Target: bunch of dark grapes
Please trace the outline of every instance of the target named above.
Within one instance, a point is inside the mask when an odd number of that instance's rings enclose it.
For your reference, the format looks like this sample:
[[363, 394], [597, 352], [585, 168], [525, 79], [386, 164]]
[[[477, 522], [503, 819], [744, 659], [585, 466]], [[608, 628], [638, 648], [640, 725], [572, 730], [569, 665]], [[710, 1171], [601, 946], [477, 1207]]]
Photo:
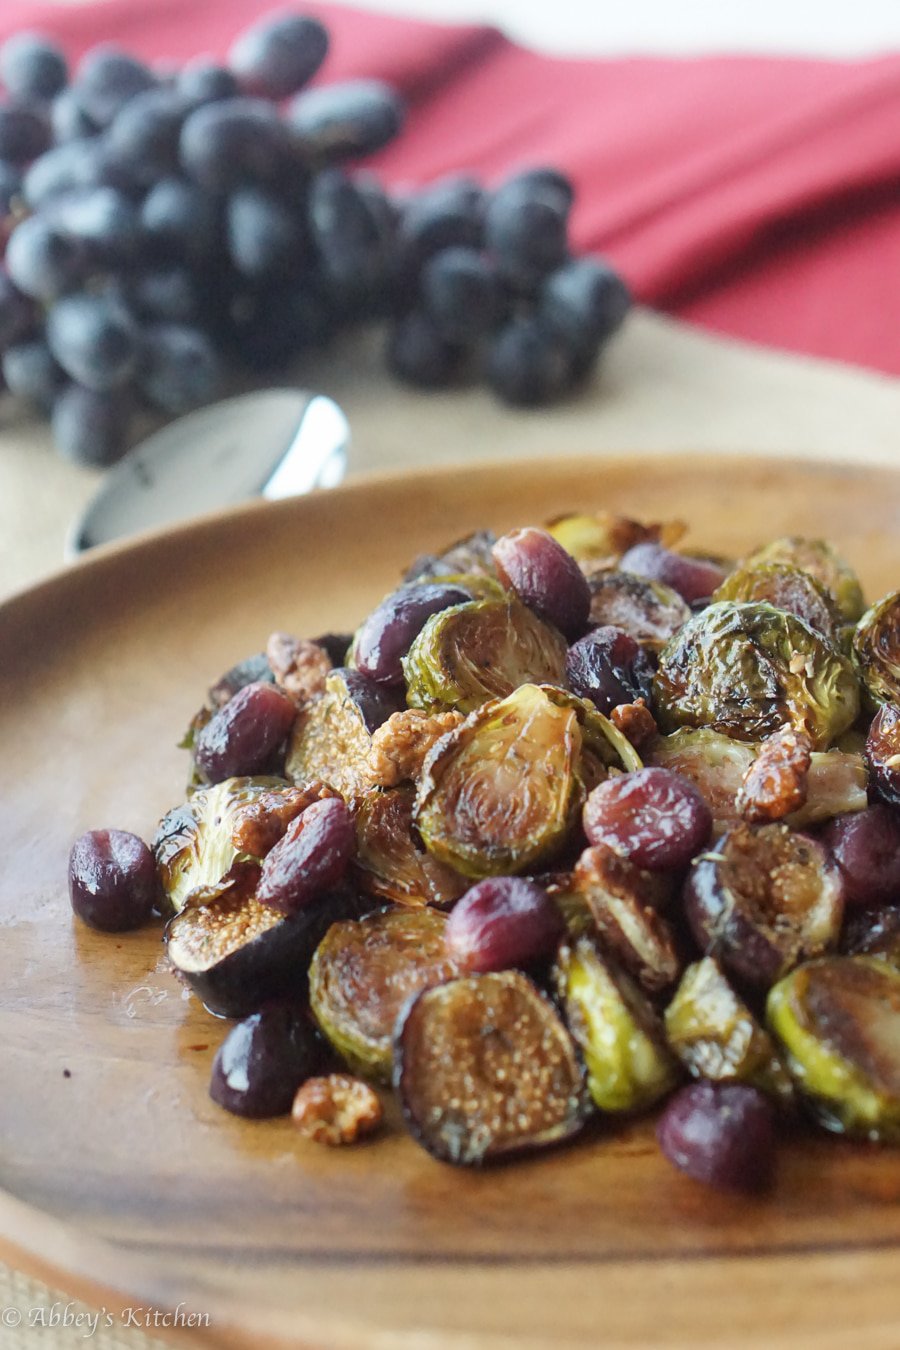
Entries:
[[376, 80], [356, 80], [305, 89], [328, 55], [328, 32], [314, 17], [281, 13], [254, 26], [235, 42], [226, 66], [201, 59], [162, 74], [111, 44], [87, 53], [71, 80], [64, 53], [38, 34], [19, 33], [0, 48], [0, 76], [8, 98], [0, 107], [0, 224], [6, 244], [5, 269], [0, 271], [0, 355], [7, 389], [50, 416], [61, 455], [83, 464], [110, 465], [128, 445], [139, 409], [175, 416], [219, 397], [237, 378], [266, 379], [352, 323], [376, 319], [388, 322], [387, 361], [394, 374], [417, 387], [439, 387], [481, 375], [503, 399], [530, 406], [558, 398], [582, 380], [631, 304], [625, 283], [600, 260], [571, 257], [566, 235], [573, 191], [565, 176], [549, 168], [522, 173], [490, 193], [468, 177], [445, 180], [401, 199], [390, 196], [373, 175], [346, 167], [385, 145], [400, 132], [406, 111], [395, 90]]

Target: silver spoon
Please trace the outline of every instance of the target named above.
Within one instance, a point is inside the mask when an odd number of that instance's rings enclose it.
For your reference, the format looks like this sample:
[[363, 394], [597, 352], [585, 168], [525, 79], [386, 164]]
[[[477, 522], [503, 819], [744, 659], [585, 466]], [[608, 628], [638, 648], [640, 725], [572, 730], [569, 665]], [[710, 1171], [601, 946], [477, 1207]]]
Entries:
[[341, 409], [329, 397], [287, 388], [255, 392], [227, 399], [179, 418], [138, 444], [106, 475], [97, 493], [71, 526], [64, 550], [69, 561], [89, 548], [147, 528], [168, 524], [237, 504], [256, 495], [272, 499], [305, 493], [316, 487], [336, 487], [346, 470], [349, 424]]

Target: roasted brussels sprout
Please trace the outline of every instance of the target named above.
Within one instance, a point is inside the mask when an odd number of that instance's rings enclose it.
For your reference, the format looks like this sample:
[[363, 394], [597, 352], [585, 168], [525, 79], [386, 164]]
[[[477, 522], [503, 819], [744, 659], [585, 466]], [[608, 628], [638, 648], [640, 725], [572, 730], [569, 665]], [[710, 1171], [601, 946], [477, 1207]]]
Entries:
[[299, 710], [288, 746], [285, 774], [293, 782], [299, 784], [321, 779], [348, 799], [366, 792], [370, 786], [366, 764], [372, 741], [372, 733], [395, 711], [399, 710], [399, 702], [392, 692], [379, 686], [359, 671], [340, 667], [328, 674], [325, 684], [326, 692]]
[[557, 706], [542, 688], [525, 683], [504, 699], [491, 701], [469, 715], [461, 725], [438, 742], [426, 760], [416, 799], [414, 821], [429, 852], [465, 875], [477, 878], [522, 872], [552, 854], [566, 837], [580, 802], [577, 772], [583, 737], [573, 710]]
[[853, 623], [860, 617], [865, 607], [859, 582], [853, 570], [837, 553], [830, 544], [822, 540], [791, 536], [774, 540], [756, 551], [742, 563], [745, 569], [753, 569], [770, 564], [784, 564], [795, 567], [812, 575], [832, 598], [845, 621]]
[[675, 545], [687, 530], [681, 521], [645, 524], [609, 513], [601, 512], [593, 515], [574, 513], [560, 516], [549, 522], [545, 528], [580, 563], [612, 562], [637, 544], [648, 542], [658, 542], [668, 546]]
[[453, 578], [466, 574], [492, 578], [496, 576], [492, 554], [492, 549], [497, 537], [492, 530], [479, 530], [452, 544], [439, 554], [421, 555], [412, 562], [405, 572], [403, 580], [409, 582]]
[[900, 704], [900, 590], [877, 601], [861, 618], [853, 634], [852, 643], [853, 662], [862, 683], [869, 702], [874, 708], [887, 703]]
[[602, 1111], [612, 1113], [633, 1112], [649, 1108], [669, 1092], [678, 1082], [678, 1067], [666, 1045], [662, 1025], [645, 998], [629, 978], [604, 961], [590, 939], [582, 938], [572, 946], [564, 945], [560, 951], [557, 973], [558, 990], [568, 1024], [584, 1058], [587, 1070], [587, 1088], [593, 1103]]
[[551, 1001], [521, 972], [505, 971], [454, 980], [423, 992], [408, 1005], [396, 1030], [393, 1083], [399, 1094], [404, 1116], [413, 1137], [435, 1156], [453, 1164], [476, 1165], [563, 1141], [581, 1129], [584, 1117], [582, 1073], [571, 1038]]
[[882, 961], [866, 957], [832, 957], [804, 964], [771, 989], [766, 1007], [770, 1027], [783, 1048], [788, 1069], [819, 1122], [828, 1130], [878, 1142], [900, 1143], [900, 1058], [896, 1052], [900, 1037], [900, 972]]
[[401, 787], [383, 792], [371, 792], [358, 800], [356, 810], [357, 850], [356, 866], [359, 884], [372, 894], [406, 905], [417, 907], [425, 905], [448, 906], [462, 894], [469, 884], [460, 874], [431, 855], [423, 846], [413, 826], [415, 788]]
[[834, 599], [823, 584], [811, 573], [789, 563], [771, 562], [741, 567], [730, 574], [712, 595], [712, 601], [765, 602], [795, 615], [832, 643], [836, 643], [843, 618]]
[[650, 651], [658, 651], [678, 632], [691, 616], [690, 608], [677, 592], [662, 584], [627, 572], [612, 571], [593, 574], [589, 577], [591, 593], [590, 623], [595, 626], [614, 626], [626, 632]]
[[664, 1017], [666, 1033], [670, 1047], [694, 1076], [720, 1081], [735, 1080], [749, 1083], [783, 1100], [789, 1100], [793, 1092], [790, 1078], [779, 1060], [772, 1039], [731, 986], [718, 963], [712, 957], [706, 957], [686, 970]]
[[889, 702], [880, 707], [869, 728], [865, 746], [865, 757], [871, 772], [874, 787], [882, 800], [895, 807], [900, 806], [900, 708]]
[[504, 697], [526, 681], [562, 684], [565, 678], [566, 643], [562, 635], [514, 598], [473, 601], [450, 607], [428, 619], [403, 661], [409, 707], [429, 709], [437, 704], [469, 712], [489, 699]]
[[445, 947], [446, 917], [434, 910], [389, 908], [374, 912], [358, 920], [334, 924], [317, 947], [309, 971], [310, 1004], [318, 1024], [332, 1046], [353, 1071], [384, 1081], [390, 1081], [392, 1061], [392, 1035], [397, 1017], [407, 998], [423, 989], [441, 983], [460, 973]]
[[657, 911], [662, 896], [662, 878], [639, 868], [606, 848], [589, 848], [582, 853], [574, 872], [573, 889], [587, 901], [601, 949], [633, 976], [647, 993], [656, 994], [672, 986], [678, 978], [682, 963], [671, 924]]
[[823, 750], [855, 721], [859, 708], [858, 684], [850, 664], [803, 621], [768, 604], [723, 602], [711, 605], [688, 621], [663, 649], [654, 683], [655, 712], [664, 730], [673, 730], [680, 726], [701, 726], [745, 740], [760, 740], [786, 723], [808, 737], [814, 749]]
[[768, 987], [801, 961], [820, 955], [837, 944], [843, 912], [843, 883], [837, 867], [823, 845], [779, 823], [756, 828], [740, 824], [723, 836], [714, 849], [695, 860], [685, 888], [685, 910], [695, 939], [703, 951], [718, 957], [731, 973], [753, 986]]
[[549, 684], [541, 684], [540, 688], [555, 705], [561, 708], [570, 709], [575, 713], [582, 735], [584, 749], [596, 757], [602, 765], [634, 773], [643, 767], [642, 760], [629, 740], [606, 716], [598, 711], [591, 701]]

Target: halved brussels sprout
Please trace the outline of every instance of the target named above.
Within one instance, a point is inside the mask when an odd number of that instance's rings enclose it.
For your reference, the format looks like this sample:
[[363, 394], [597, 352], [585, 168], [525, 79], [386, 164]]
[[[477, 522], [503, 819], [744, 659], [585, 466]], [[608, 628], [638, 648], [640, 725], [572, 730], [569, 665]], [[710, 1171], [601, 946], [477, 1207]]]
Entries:
[[622, 629], [649, 650], [658, 652], [691, 617], [691, 609], [677, 592], [661, 583], [623, 571], [610, 571], [590, 575], [589, 582], [592, 596], [590, 614], [591, 626], [612, 626]]
[[633, 745], [621, 731], [587, 699], [552, 685], [544, 684], [539, 686], [556, 705], [562, 708], [570, 708], [576, 715], [582, 735], [584, 749], [597, 757], [603, 765], [633, 773], [643, 767], [642, 761]]
[[662, 1025], [642, 993], [630, 979], [603, 960], [590, 939], [582, 938], [573, 945], [561, 947], [557, 969], [557, 985], [568, 1025], [582, 1053], [587, 1069], [587, 1088], [593, 1102], [602, 1112], [629, 1113], [649, 1108], [674, 1088], [678, 1080], [678, 1066], [666, 1045]]
[[687, 969], [664, 1016], [666, 1033], [670, 1047], [694, 1076], [720, 1081], [734, 1080], [748, 1083], [781, 1099], [790, 1099], [793, 1094], [791, 1081], [779, 1059], [770, 1036], [735, 992], [716, 961], [708, 956]]
[[359, 883], [371, 893], [407, 906], [450, 905], [464, 893], [470, 882], [426, 851], [416, 835], [412, 824], [416, 790], [411, 786], [370, 793], [358, 800], [355, 815], [357, 838], [356, 870]]
[[392, 1064], [392, 1036], [397, 1017], [407, 998], [424, 989], [451, 979], [459, 973], [445, 946], [446, 917], [433, 910], [386, 908], [367, 915], [361, 919], [334, 924], [317, 947], [309, 971], [310, 1008], [329, 1042], [353, 1071], [389, 1082]]
[[410, 582], [437, 579], [444, 580], [447, 576], [465, 575], [495, 577], [492, 549], [497, 537], [492, 530], [479, 530], [453, 543], [439, 554], [421, 555], [412, 562], [404, 574], [403, 581]]
[[285, 767], [286, 776], [294, 783], [301, 784], [316, 780], [326, 783], [348, 799], [365, 793], [371, 786], [366, 764], [372, 741], [372, 733], [400, 706], [392, 691], [381, 687], [360, 672], [349, 668], [339, 668], [328, 674], [325, 683], [325, 693], [299, 710], [289, 742]]
[[635, 545], [645, 542], [657, 542], [671, 548], [686, 533], [686, 526], [680, 521], [646, 524], [606, 512], [592, 515], [573, 513], [555, 517], [545, 528], [580, 564], [618, 558]]
[[859, 687], [850, 663], [800, 619], [769, 604], [722, 602], [709, 606], [683, 626], [662, 650], [654, 686], [655, 713], [664, 729], [673, 730], [680, 726], [704, 727], [748, 741], [761, 739], [787, 724], [807, 736], [815, 749], [824, 749], [855, 721], [859, 708]]
[[767, 602], [800, 618], [829, 641], [835, 644], [843, 618], [834, 600], [823, 584], [809, 572], [789, 563], [771, 562], [743, 566], [731, 573], [712, 595], [712, 601]]
[[424, 764], [413, 819], [429, 852], [464, 875], [477, 878], [522, 872], [551, 855], [565, 839], [581, 800], [577, 772], [583, 739], [574, 710], [557, 706], [544, 690], [533, 684], [523, 684], [506, 698], [485, 703], [437, 743]]
[[770, 991], [767, 1003], [768, 1024], [785, 1051], [787, 1067], [820, 1123], [829, 1130], [877, 1142], [900, 1143], [900, 973], [885, 962], [866, 957], [833, 957], [807, 963], [791, 973]]
[[877, 601], [863, 616], [857, 625], [852, 638], [852, 652], [853, 662], [865, 689], [869, 702], [875, 707], [885, 703], [900, 704], [900, 590]]
[[428, 709], [440, 704], [468, 713], [490, 699], [504, 697], [525, 682], [560, 684], [565, 680], [566, 643], [561, 634], [512, 597], [474, 601], [451, 607], [429, 618], [402, 663], [407, 684], [407, 701], [410, 707]]
[[743, 561], [743, 567], [749, 569], [774, 563], [790, 565], [810, 574], [821, 584], [834, 601], [846, 622], [855, 622], [863, 612], [864, 604], [861, 587], [854, 571], [829, 543], [822, 540], [791, 536], [777, 539], [760, 548]]

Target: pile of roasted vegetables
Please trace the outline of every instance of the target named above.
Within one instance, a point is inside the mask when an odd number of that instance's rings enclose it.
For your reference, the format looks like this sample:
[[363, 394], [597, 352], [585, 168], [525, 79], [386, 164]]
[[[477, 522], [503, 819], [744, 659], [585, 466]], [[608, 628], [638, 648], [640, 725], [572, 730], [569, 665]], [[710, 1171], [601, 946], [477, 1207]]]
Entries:
[[273, 633], [265, 651], [233, 668], [214, 685], [184, 739], [192, 757], [187, 800], [164, 817], [151, 848], [121, 830], [90, 831], [73, 846], [69, 880], [74, 909], [93, 926], [119, 931], [164, 911], [168, 959], [212, 1013], [239, 1019], [216, 1056], [210, 1092], [226, 1109], [251, 1117], [291, 1112], [303, 1134], [332, 1143], [352, 1142], [381, 1122], [380, 1085], [392, 1084], [412, 1136], [441, 1160], [475, 1165], [573, 1137], [595, 1117], [626, 1117], [664, 1105], [656, 1131], [665, 1154], [694, 1177], [718, 1185], [755, 1189], [769, 1181], [780, 1124], [806, 1117], [839, 1134], [900, 1143], [900, 591], [866, 608], [856, 576], [824, 541], [780, 538], [738, 562], [684, 549], [680, 524], [646, 525], [614, 516], [572, 515], [497, 537], [485, 530], [421, 559], [353, 634], [303, 638]]

